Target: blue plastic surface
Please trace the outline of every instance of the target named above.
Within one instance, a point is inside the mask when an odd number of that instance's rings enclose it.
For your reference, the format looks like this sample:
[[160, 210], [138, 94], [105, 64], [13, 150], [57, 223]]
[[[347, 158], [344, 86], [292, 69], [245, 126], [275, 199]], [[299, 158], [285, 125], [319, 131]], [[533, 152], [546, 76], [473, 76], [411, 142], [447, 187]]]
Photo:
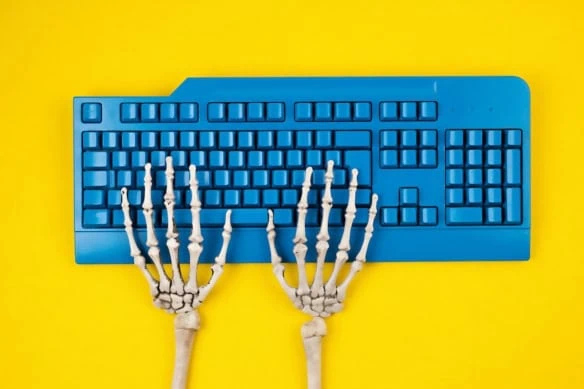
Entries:
[[[153, 197], [158, 239], [164, 243], [166, 215], [163, 204], [165, 156], [172, 155], [176, 172], [176, 221], [181, 237], [181, 260], [188, 261], [187, 245], [190, 223], [188, 180], [188, 164], [197, 164], [203, 210], [201, 216], [205, 240], [202, 262], [211, 262], [219, 250], [221, 229], [226, 208], [233, 208], [233, 236], [228, 259], [232, 262], [270, 262], [265, 230], [268, 208], [274, 209], [279, 251], [285, 261], [294, 261], [292, 250], [298, 200], [306, 166], [315, 168], [306, 225], [310, 245], [314, 246], [318, 230], [326, 160], [336, 161], [333, 189], [334, 206], [330, 217], [331, 246], [326, 259], [333, 260], [342, 230], [350, 169], [359, 168], [358, 210], [351, 239], [351, 257], [360, 249], [371, 193], [379, 194], [379, 210], [367, 260], [374, 261], [523, 260], [530, 257], [530, 99], [528, 86], [518, 77], [316, 77], [310, 78], [188, 78], [169, 97], [79, 97], [74, 99], [75, 237], [77, 263], [131, 263], [120, 207], [119, 189], [127, 185], [139, 244], [145, 241], [145, 222], [140, 208], [145, 162], [153, 165]], [[162, 250], [164, 260], [168, 261], [166, 250]]]

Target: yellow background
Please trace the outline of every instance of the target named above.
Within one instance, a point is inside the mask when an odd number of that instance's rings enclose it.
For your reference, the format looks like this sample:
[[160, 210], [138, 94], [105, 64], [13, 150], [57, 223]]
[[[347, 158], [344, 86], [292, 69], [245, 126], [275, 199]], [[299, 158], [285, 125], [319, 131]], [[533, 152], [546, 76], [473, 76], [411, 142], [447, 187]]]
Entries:
[[[78, 95], [167, 95], [189, 75], [322, 75], [517, 74], [528, 80], [532, 90], [533, 196], [532, 260], [525, 262], [497, 263], [400, 263], [367, 265], [351, 288], [346, 310], [328, 321], [329, 333], [324, 342], [324, 389], [373, 388], [584, 388], [584, 270], [583, 227], [584, 84], [582, 55], [584, 15], [581, 1], [494, 0], [474, 3], [463, 1], [153, 1], [50, 1], [0, 0], [0, 388], [169, 388], [174, 355], [173, 320], [152, 306], [144, 278], [134, 266], [77, 266], [73, 259], [72, 97]], [[190, 388], [303, 388], [305, 380], [304, 359], [299, 330], [306, 318], [292, 307], [275, 281], [269, 265], [230, 265], [201, 311], [203, 327], [196, 341], [190, 381]]]

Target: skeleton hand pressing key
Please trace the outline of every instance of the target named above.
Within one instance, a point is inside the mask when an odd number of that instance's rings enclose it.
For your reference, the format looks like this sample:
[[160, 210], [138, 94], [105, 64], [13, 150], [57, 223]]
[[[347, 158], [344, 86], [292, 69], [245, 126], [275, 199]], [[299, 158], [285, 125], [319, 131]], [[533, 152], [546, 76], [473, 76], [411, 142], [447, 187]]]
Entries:
[[311, 184], [312, 168], [306, 169], [301, 198], [298, 204], [298, 217], [294, 251], [298, 268], [298, 288], [291, 287], [284, 278], [285, 268], [275, 246], [276, 234], [272, 210], [269, 211], [269, 220], [266, 228], [273, 270], [281, 286], [297, 308], [313, 316], [312, 320], [302, 326], [302, 334], [307, 361], [308, 389], [321, 389], [321, 339], [327, 333], [324, 318], [341, 311], [349, 283], [361, 269], [366, 260], [366, 254], [373, 232], [373, 224], [377, 210], [378, 195], [373, 194], [363, 243], [351, 267], [350, 272], [343, 282], [337, 287], [337, 279], [342, 268], [349, 258], [351, 228], [356, 214], [355, 202], [358, 171], [353, 168], [349, 191], [348, 203], [346, 208], [344, 230], [340, 241], [332, 274], [327, 282], [323, 284], [325, 259], [329, 246], [328, 222], [332, 203], [331, 186], [333, 179], [333, 162], [329, 160], [325, 180], [325, 189], [322, 201], [322, 218], [316, 246], [317, 255], [314, 282], [309, 287], [305, 267], [305, 259], [307, 254], [305, 223], [308, 205], [307, 200]]
[[231, 210], [227, 210], [222, 234], [223, 244], [212, 268], [212, 276], [207, 285], [197, 286], [197, 268], [200, 255], [203, 249], [200, 221], [201, 203], [198, 196], [198, 184], [195, 165], [190, 166], [190, 177], [192, 228], [188, 248], [190, 259], [189, 278], [185, 285], [181, 274], [178, 255], [179, 244], [174, 218], [175, 198], [173, 188], [174, 173], [171, 157], [166, 157], [166, 190], [164, 201], [168, 217], [166, 237], [171, 260], [172, 274], [169, 278], [163, 268], [153, 223], [153, 206], [151, 197], [152, 180], [150, 163], [145, 166], [143, 213], [146, 221], [148, 254], [157, 270], [159, 280], [155, 279], [146, 266], [146, 261], [136, 243], [134, 236], [126, 187], [121, 190], [125, 229], [129, 242], [131, 255], [136, 265], [141, 269], [147, 280], [156, 306], [169, 312], [177, 314], [175, 321], [176, 345], [176, 358], [172, 389], [185, 389], [194, 335], [199, 328], [200, 321], [197, 308], [205, 299], [222, 273], [231, 236], [232, 229], [230, 221]]

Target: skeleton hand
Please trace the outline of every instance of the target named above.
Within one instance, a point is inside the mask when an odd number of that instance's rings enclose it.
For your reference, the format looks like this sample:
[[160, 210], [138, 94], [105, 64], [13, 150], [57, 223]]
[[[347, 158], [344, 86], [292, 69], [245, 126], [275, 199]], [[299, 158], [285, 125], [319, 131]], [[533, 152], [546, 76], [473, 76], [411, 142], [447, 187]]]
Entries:
[[294, 254], [296, 258], [298, 269], [298, 288], [291, 287], [286, 281], [284, 275], [285, 268], [275, 246], [275, 227], [273, 221], [273, 213], [269, 210], [269, 221], [266, 229], [271, 255], [271, 260], [274, 272], [280, 284], [288, 296], [299, 309], [313, 316], [313, 320], [305, 324], [302, 329], [308, 367], [308, 389], [320, 389], [321, 385], [321, 339], [326, 333], [326, 325], [323, 319], [341, 310], [343, 305], [349, 283], [362, 268], [366, 260], [366, 254], [373, 232], [373, 224], [377, 210], [377, 194], [372, 195], [368, 221], [362, 246], [351, 266], [350, 272], [343, 282], [337, 287], [337, 279], [342, 267], [349, 259], [351, 227], [356, 213], [355, 201], [357, 186], [358, 171], [353, 169], [349, 190], [348, 203], [346, 209], [344, 231], [339, 244], [333, 271], [328, 281], [323, 284], [323, 275], [325, 259], [329, 246], [328, 221], [332, 204], [331, 186], [333, 178], [333, 162], [329, 160], [325, 180], [325, 189], [322, 200], [322, 218], [316, 246], [317, 255], [315, 276], [311, 287], [308, 283], [305, 267], [305, 258], [307, 252], [305, 226], [305, 222], [308, 206], [307, 199], [310, 188], [312, 171], [310, 167], [306, 169], [301, 198], [298, 204], [298, 216], [297, 229], [294, 241]]
[[200, 221], [201, 204], [198, 194], [198, 184], [195, 165], [190, 166], [190, 177], [192, 228], [188, 248], [190, 259], [189, 280], [184, 283], [181, 273], [178, 255], [179, 246], [178, 235], [174, 221], [174, 211], [175, 199], [173, 187], [174, 173], [171, 157], [166, 157], [166, 190], [164, 201], [168, 217], [166, 237], [171, 261], [172, 275], [168, 277], [162, 263], [153, 224], [153, 206], [151, 198], [152, 179], [150, 163], [145, 165], [145, 183], [144, 200], [142, 206], [147, 228], [147, 238], [148, 254], [157, 270], [159, 280], [155, 279], [146, 266], [146, 261], [135, 241], [126, 188], [121, 189], [125, 229], [128, 237], [131, 255], [148, 282], [155, 305], [171, 313], [176, 313], [175, 328], [177, 339], [176, 362], [172, 389], [185, 389], [188, 367], [194, 334], [199, 327], [198, 307], [205, 299], [222, 273], [231, 236], [232, 228], [230, 222], [231, 210], [227, 211], [222, 236], [224, 242], [212, 268], [212, 276], [207, 285], [197, 286], [197, 268], [200, 255], [203, 249]]

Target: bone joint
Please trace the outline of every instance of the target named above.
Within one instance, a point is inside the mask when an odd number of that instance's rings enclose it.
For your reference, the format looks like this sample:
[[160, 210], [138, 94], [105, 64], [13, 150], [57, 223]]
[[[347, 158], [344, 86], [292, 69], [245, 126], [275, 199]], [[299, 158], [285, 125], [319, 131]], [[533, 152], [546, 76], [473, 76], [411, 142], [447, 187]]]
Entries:
[[201, 204], [198, 193], [198, 182], [196, 176], [196, 166], [189, 166], [190, 178], [192, 227], [188, 249], [190, 258], [189, 279], [184, 281], [180, 269], [179, 248], [178, 235], [174, 218], [175, 197], [173, 188], [174, 170], [171, 157], [167, 157], [165, 174], [166, 178], [166, 189], [164, 200], [167, 217], [166, 235], [171, 265], [172, 275], [168, 276], [163, 266], [153, 221], [154, 207], [152, 203], [152, 173], [150, 164], [145, 165], [143, 213], [146, 220], [148, 256], [153, 262], [158, 277], [154, 276], [146, 266], [146, 261], [135, 239], [129, 205], [127, 188], [121, 190], [121, 202], [125, 228], [132, 258], [147, 280], [155, 306], [175, 315], [176, 353], [172, 389], [185, 389], [187, 384], [188, 370], [195, 333], [199, 329], [200, 321], [197, 309], [214, 287], [223, 271], [226, 259], [232, 232], [231, 219], [231, 211], [227, 210], [222, 235], [223, 243], [212, 267], [212, 276], [207, 284], [198, 287], [196, 278], [199, 258], [203, 248], [203, 237], [201, 232], [200, 217]]

